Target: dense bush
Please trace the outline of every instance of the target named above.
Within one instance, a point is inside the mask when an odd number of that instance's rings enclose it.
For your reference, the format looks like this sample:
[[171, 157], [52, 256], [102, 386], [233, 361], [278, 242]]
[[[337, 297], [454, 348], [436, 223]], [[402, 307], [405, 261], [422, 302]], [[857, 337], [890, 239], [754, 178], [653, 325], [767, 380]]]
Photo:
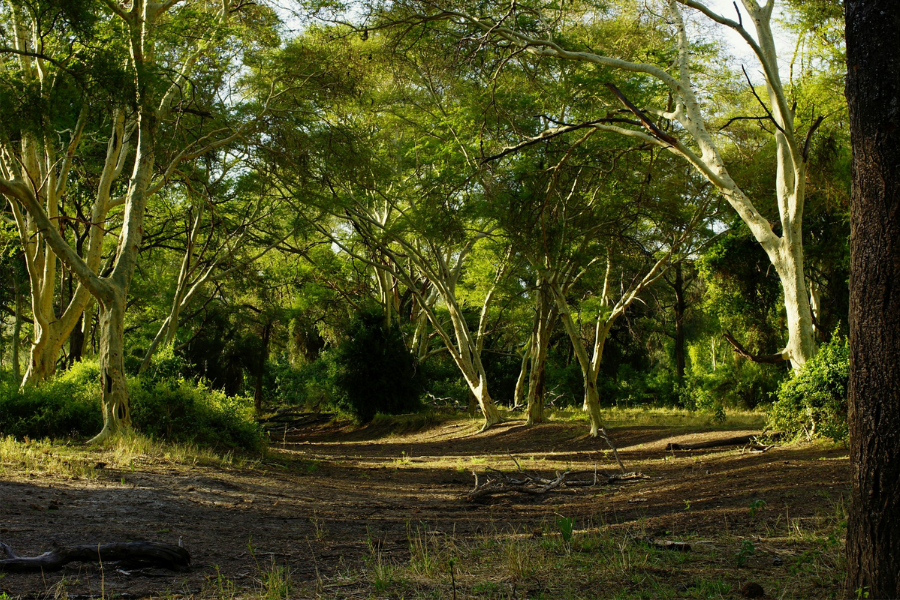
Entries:
[[389, 414], [399, 414], [417, 411], [421, 408], [422, 382], [415, 358], [406, 348], [400, 332], [395, 328], [385, 329], [379, 312], [362, 313], [355, 321], [351, 329], [350, 336], [333, 351], [332, 372], [339, 406], [350, 412], [361, 422], [370, 422], [378, 412]]
[[777, 392], [777, 401], [773, 403], [769, 413], [769, 426], [791, 437], [808, 436], [823, 436], [839, 442], [848, 438], [847, 411], [847, 401], [849, 381], [849, 343], [847, 338], [840, 336], [837, 329], [830, 342], [822, 346], [814, 357], [806, 363], [800, 371], [782, 383]]
[[332, 379], [333, 365], [333, 357], [331, 352], [321, 352], [318, 359], [295, 367], [291, 363], [286, 355], [282, 355], [266, 366], [271, 373], [271, 396], [277, 404], [300, 406], [313, 410], [334, 406], [336, 396]]
[[192, 443], [221, 449], [236, 448], [257, 452], [262, 446], [262, 435], [254, 417], [253, 400], [247, 397], [226, 395], [223, 391], [210, 389], [202, 382], [196, 383], [186, 379], [166, 378], [158, 380], [136, 378], [129, 380], [129, 386], [133, 424], [136, 429], [154, 438]]
[[[144, 376], [129, 378], [129, 386], [133, 426], [139, 431], [155, 438], [181, 442], [191, 442], [222, 449], [235, 448], [254, 451], [261, 448], [263, 437], [253, 415], [252, 401], [244, 397], [230, 397], [203, 384], [173, 376], [178, 359], [164, 350]], [[20, 392], [13, 382], [0, 382], [0, 435], [37, 438], [87, 438], [99, 432], [103, 426], [100, 406], [99, 369], [96, 362], [85, 360], [39, 387], [29, 386]]]
[[10, 379], [0, 383], [0, 435], [10, 435], [20, 438], [27, 437], [39, 439], [45, 437], [59, 438], [66, 437], [85, 437], [99, 432], [102, 427], [102, 419], [98, 399], [100, 394], [98, 365], [94, 362], [77, 363], [73, 368], [39, 387], [29, 386], [20, 392], [17, 383]]

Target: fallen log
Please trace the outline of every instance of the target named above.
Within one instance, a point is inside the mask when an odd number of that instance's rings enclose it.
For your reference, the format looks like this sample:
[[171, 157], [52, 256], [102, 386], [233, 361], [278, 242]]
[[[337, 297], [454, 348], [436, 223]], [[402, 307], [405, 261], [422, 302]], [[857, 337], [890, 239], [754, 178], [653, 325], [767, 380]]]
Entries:
[[477, 472], [473, 471], [475, 482], [474, 488], [464, 496], [469, 502], [490, 496], [512, 493], [519, 493], [531, 495], [542, 495], [559, 488], [582, 488], [648, 479], [645, 475], [633, 472], [627, 473], [608, 473], [601, 471], [578, 471], [558, 473], [551, 479], [526, 471], [513, 459], [519, 469], [514, 473], [506, 473], [491, 468], [482, 482]]
[[[758, 450], [765, 448], [765, 451], [775, 446], [773, 445], [767, 447], [758, 440], [758, 434], [746, 435], [694, 443], [669, 443], [666, 447], [666, 451], [677, 450], [691, 450], [713, 448], [729, 446], [745, 446], [745, 449]], [[776, 433], [772, 434], [766, 434], [766, 438], [777, 439], [781, 434]]]
[[51, 571], [59, 570], [65, 565], [72, 562], [107, 562], [126, 561], [130, 563], [155, 566], [178, 571], [187, 571], [190, 567], [190, 555], [183, 547], [157, 542], [121, 542], [106, 544], [66, 546], [60, 546], [37, 557], [20, 557], [13, 552], [9, 545], [0, 542], [0, 548], [9, 558], [0, 560], [0, 572]]

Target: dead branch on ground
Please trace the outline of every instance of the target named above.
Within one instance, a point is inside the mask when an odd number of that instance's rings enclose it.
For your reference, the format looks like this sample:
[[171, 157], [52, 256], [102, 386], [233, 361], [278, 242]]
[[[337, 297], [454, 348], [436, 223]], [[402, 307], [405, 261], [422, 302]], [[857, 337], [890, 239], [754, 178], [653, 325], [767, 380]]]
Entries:
[[9, 545], [0, 542], [0, 548], [9, 558], [0, 560], [0, 572], [49, 571], [59, 570], [65, 565], [72, 562], [103, 562], [126, 561], [130, 563], [155, 566], [178, 571], [185, 571], [189, 569], [191, 560], [188, 552], [182, 547], [164, 543], [152, 542], [122, 542], [106, 544], [67, 546], [61, 546], [36, 557], [20, 557], [13, 552]]
[[595, 469], [591, 471], [568, 471], [561, 473], [557, 472], [554, 478], [545, 478], [535, 473], [524, 470], [512, 456], [517, 468], [514, 473], [506, 473], [490, 467], [483, 481], [474, 470], [475, 483], [474, 488], [466, 494], [465, 498], [469, 501], [473, 501], [490, 496], [513, 493], [519, 493], [531, 495], [542, 495], [556, 489], [565, 488], [584, 488], [650, 479], [649, 477], [637, 472], [619, 473], [608, 473]]

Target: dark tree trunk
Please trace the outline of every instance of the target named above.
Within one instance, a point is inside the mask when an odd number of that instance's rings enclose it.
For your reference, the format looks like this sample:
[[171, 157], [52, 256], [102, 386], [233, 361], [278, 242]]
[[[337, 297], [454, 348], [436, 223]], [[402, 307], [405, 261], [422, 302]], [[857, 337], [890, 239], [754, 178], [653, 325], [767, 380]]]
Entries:
[[261, 353], [259, 357], [254, 394], [255, 409], [257, 414], [262, 413], [263, 386], [266, 363], [268, 358], [270, 337], [272, 324], [270, 321], [266, 321], [263, 329], [262, 340], [262, 346]]
[[851, 233], [850, 328], [851, 339], [849, 416], [852, 500], [847, 537], [847, 595], [851, 597], [900, 598], [900, 43], [900, 3], [895, 0], [847, 0], [845, 5], [848, 73], [846, 91], [849, 106], [853, 156], [851, 211]]
[[68, 368], [71, 368], [75, 362], [80, 361], [82, 357], [82, 351], [84, 343], [84, 339], [83, 322], [84, 316], [83, 314], [79, 317], [78, 321], [69, 338]]
[[675, 317], [675, 356], [677, 375], [679, 382], [683, 381], [685, 373], [685, 340], [683, 323], [686, 306], [684, 295], [684, 280], [683, 276], [682, 263], [678, 262], [675, 266], [675, 277], [673, 285], [675, 296], [675, 303], [674, 307]]

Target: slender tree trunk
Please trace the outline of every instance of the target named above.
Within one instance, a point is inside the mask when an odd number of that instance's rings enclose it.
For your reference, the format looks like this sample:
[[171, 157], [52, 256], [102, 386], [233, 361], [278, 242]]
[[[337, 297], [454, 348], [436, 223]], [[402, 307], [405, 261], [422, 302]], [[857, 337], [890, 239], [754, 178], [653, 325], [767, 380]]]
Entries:
[[82, 314], [76, 323], [76, 325], [69, 337], [68, 367], [70, 368], [77, 362], [81, 360], [84, 343], [84, 330], [82, 323], [84, 315]]
[[534, 334], [534, 348], [532, 355], [528, 397], [528, 425], [545, 422], [544, 410], [546, 390], [545, 372], [549, 342], [557, 316], [557, 309], [545, 280], [542, 279], [537, 299], [538, 303], [537, 310], [538, 321]]
[[685, 373], [685, 341], [683, 320], [686, 307], [684, 296], [684, 281], [683, 276], [682, 263], [678, 262], [675, 266], [675, 277], [673, 287], [675, 295], [675, 303], [674, 307], [675, 317], [675, 356], [677, 377], [679, 384], [683, 381]]
[[520, 372], [516, 384], [513, 400], [513, 408], [522, 405], [526, 395], [526, 383], [528, 379], [528, 367], [533, 348], [534, 339], [531, 337], [525, 347], [520, 368]]
[[266, 363], [268, 358], [270, 338], [272, 323], [267, 320], [264, 325], [262, 337], [262, 348], [257, 369], [254, 394], [254, 401], [256, 413], [260, 415], [262, 411], [263, 393], [263, 387]]
[[19, 356], [19, 350], [21, 333], [22, 317], [22, 296], [18, 277], [14, 277], [14, 286], [16, 298], [16, 308], [12, 344], [12, 365], [15, 381], [21, 381], [21, 370]]
[[896, 42], [900, 25], [900, 4], [894, 0], [846, 0], [845, 7], [848, 73], [846, 86], [853, 152], [851, 208], [850, 385], [849, 415], [852, 498], [847, 535], [847, 595], [851, 597], [900, 598], [900, 287], [900, 100], [900, 45]]
[[124, 336], [125, 292], [116, 286], [110, 286], [109, 297], [100, 302], [100, 348], [99, 359], [101, 388], [101, 405], [104, 421], [103, 430], [88, 443], [97, 443], [129, 429], [131, 425], [130, 410], [127, 383], [124, 367]]

